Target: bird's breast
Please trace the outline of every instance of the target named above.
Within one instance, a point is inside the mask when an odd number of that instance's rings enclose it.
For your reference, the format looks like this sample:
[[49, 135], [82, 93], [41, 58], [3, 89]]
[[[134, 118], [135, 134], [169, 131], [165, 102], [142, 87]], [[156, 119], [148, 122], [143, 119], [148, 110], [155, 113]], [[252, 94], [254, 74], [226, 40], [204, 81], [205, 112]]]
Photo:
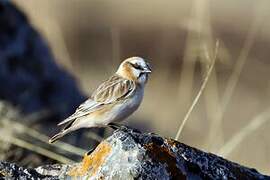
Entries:
[[142, 101], [144, 92], [143, 93], [143, 89], [136, 89], [136, 90], [131, 96], [126, 99], [115, 104], [114, 103], [106, 106], [106, 109], [105, 107], [99, 110], [101, 111], [98, 115], [95, 113], [94, 119], [96, 119], [98, 124], [107, 124], [111, 122], [118, 122], [123, 120], [129, 116], [135, 111], [137, 110]]
[[142, 101], [144, 92], [143, 93], [143, 89], [138, 89], [132, 96], [126, 99], [121, 103], [117, 104], [114, 110], [115, 117], [114, 118], [115, 121], [120, 121], [126, 118], [130, 115], [135, 111], [137, 110]]

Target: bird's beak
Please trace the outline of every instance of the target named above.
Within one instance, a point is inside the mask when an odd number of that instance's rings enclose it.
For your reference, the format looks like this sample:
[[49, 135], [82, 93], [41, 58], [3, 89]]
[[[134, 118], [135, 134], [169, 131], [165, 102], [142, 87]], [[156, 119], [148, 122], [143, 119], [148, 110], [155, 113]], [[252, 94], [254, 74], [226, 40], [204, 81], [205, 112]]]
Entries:
[[149, 69], [144, 69], [143, 72], [144, 73], [150, 74], [152, 71]]
[[142, 71], [145, 73], [151, 73], [152, 71], [151, 67], [149, 63], [145, 64], [148, 66]]

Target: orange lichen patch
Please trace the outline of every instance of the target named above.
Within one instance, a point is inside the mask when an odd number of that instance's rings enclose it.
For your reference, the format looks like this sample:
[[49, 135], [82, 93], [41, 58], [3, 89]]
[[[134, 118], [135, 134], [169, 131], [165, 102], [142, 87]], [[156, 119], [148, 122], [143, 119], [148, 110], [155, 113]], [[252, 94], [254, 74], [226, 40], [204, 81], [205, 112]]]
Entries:
[[0, 171], [0, 178], [3, 177], [8, 177], [9, 176], [7, 172], [3, 171]]
[[172, 139], [166, 139], [167, 143], [172, 146], [175, 147], [178, 143], [179, 145], [179, 142]]
[[98, 169], [103, 163], [108, 154], [111, 152], [111, 145], [106, 142], [102, 142], [102, 143], [98, 145], [94, 152], [89, 155], [85, 154], [83, 159], [81, 163], [76, 167], [72, 168], [68, 173], [69, 176], [83, 176], [87, 175], [94, 176], [96, 173]]
[[[153, 151], [159, 151], [164, 154], [168, 154], [166, 156], [171, 156], [169, 157], [175, 158], [175, 156], [168, 148], [154, 144], [155, 143], [148, 143], [150, 144], [146, 144], [145, 146], [147, 150], [155, 152]], [[161, 158], [165, 158], [165, 156], [164, 156]]]

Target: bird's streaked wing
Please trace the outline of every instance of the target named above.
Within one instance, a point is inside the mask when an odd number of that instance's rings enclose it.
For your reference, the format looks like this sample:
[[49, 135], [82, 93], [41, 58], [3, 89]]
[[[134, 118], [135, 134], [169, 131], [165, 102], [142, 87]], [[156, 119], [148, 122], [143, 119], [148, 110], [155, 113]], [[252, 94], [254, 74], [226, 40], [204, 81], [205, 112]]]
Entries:
[[106, 104], [121, 100], [126, 98], [130, 95], [131, 95], [134, 90], [135, 90], [136, 86], [134, 82], [130, 80], [125, 79], [117, 75], [114, 75], [108, 80], [102, 83], [93, 94], [92, 97], [92, 98], [94, 101]]
[[88, 114], [102, 105], [101, 103], [98, 103], [92, 100], [93, 99], [88, 99], [77, 108], [74, 114], [73, 114], [66, 119], [60, 122], [58, 125], [62, 125], [65, 124], [70, 121], [80, 117], [84, 116]]
[[130, 96], [134, 90], [135, 90], [136, 86], [134, 82], [120, 77], [118, 75], [114, 75], [109, 79], [101, 84], [92, 95], [91, 99], [89, 99], [80, 105], [75, 112], [75, 113], [63, 121], [58, 124], [58, 125], [62, 125], [80, 117], [87, 115], [92, 112], [98, 109], [103, 107], [104, 105], [117, 102], [122, 100]]

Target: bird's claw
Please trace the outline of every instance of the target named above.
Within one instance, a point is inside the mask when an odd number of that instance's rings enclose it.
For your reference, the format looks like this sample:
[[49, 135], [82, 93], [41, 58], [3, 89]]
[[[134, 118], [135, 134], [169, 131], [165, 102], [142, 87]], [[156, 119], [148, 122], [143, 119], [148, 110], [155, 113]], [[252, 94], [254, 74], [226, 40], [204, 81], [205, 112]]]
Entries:
[[128, 129], [128, 127], [124, 125], [115, 123], [109, 123], [108, 126], [113, 129], [116, 130], [121, 129], [119, 130], [124, 130]]

